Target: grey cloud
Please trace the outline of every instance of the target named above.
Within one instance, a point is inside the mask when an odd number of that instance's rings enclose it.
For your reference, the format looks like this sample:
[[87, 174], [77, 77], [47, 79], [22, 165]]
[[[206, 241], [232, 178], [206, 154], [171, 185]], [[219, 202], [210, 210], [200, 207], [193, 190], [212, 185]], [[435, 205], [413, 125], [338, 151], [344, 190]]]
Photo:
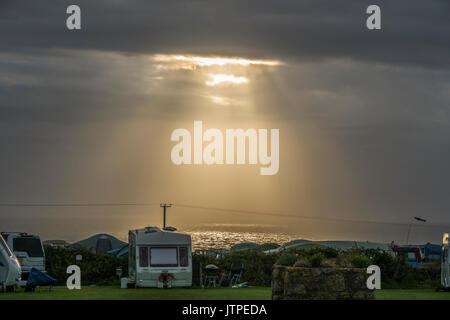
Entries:
[[345, 58], [386, 63], [445, 68], [450, 67], [450, 21], [448, 17], [450, 4], [447, 0], [424, 1], [420, 0], [376, 1], [382, 8], [383, 31], [368, 31], [365, 27], [365, 10], [371, 1], [350, 0], [340, 1], [325, 0], [285, 1], [254, 0], [248, 1], [237, 0], [221, 1], [187, 0], [178, 1], [91, 1], [81, 0], [76, 3], [82, 7], [83, 27], [82, 31], [70, 32], [65, 29], [65, 8], [73, 2], [65, 1], [41, 1], [37, 2], [9, 1], [4, 2], [0, 15], [1, 50], [26, 50], [41, 48], [93, 49], [134, 53], [192, 53], [229, 55], [255, 57], [272, 57], [301, 60], [314, 60], [330, 58]]
[[[65, 29], [65, 8], [73, 1], [0, 1], [0, 144], [4, 153], [0, 160], [2, 199], [6, 201], [60, 201], [125, 199], [170, 198], [174, 193], [185, 202], [219, 198], [233, 185], [236, 191], [221, 201], [239, 206], [240, 199], [260, 210], [273, 209], [314, 215], [407, 221], [413, 215], [427, 214], [433, 221], [446, 221], [450, 205], [447, 194], [450, 189], [449, 169], [450, 106], [449, 1], [377, 1], [382, 8], [383, 31], [371, 32], [365, 29], [365, 9], [370, 1], [233, 1], [76, 1], [82, 7], [83, 30], [71, 33]], [[178, 171], [169, 163], [170, 131], [176, 127], [190, 125], [197, 115], [209, 126], [222, 125], [244, 126], [261, 122], [271, 128], [279, 125], [282, 135], [281, 173], [268, 182], [250, 171], [241, 173], [193, 168]], [[176, 52], [280, 59], [287, 63], [271, 72], [254, 73], [245, 92], [226, 90], [231, 99], [251, 101], [252, 107], [214, 106], [207, 99], [203, 80], [186, 70], [158, 72], [146, 54]]]

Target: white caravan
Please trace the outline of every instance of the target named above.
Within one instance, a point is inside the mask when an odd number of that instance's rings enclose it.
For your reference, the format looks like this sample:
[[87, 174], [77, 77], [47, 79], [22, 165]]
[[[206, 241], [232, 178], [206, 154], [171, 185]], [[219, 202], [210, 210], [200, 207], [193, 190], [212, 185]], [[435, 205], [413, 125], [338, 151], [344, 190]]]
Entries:
[[128, 285], [131, 287], [156, 287], [160, 288], [181, 287], [188, 287], [192, 285], [192, 254], [191, 237], [190, 235], [166, 231], [160, 229], [156, 227], [146, 227], [146, 228], [129, 231], [129, 274]]
[[6, 243], [0, 234], [0, 291], [6, 291], [17, 286], [20, 280], [21, 273], [21, 269], [18, 261]]
[[450, 253], [449, 234], [445, 233], [443, 237], [442, 253], [441, 262], [441, 284], [444, 289], [450, 289]]
[[21, 267], [22, 273], [22, 280], [20, 284], [21, 286], [25, 286], [29, 273], [33, 267], [40, 271], [45, 272], [45, 255], [43, 246], [39, 236], [35, 235], [30, 235], [26, 233], [14, 232], [2, 232], [3, 237], [11, 250], [17, 258]]

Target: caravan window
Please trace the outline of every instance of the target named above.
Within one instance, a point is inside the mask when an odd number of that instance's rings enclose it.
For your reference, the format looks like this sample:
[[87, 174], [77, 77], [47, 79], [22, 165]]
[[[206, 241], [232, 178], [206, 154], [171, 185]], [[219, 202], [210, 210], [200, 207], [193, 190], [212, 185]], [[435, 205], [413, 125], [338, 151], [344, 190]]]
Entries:
[[188, 252], [187, 247], [181, 247], [179, 248], [180, 262], [180, 266], [183, 267], [187, 267], [188, 265]]
[[148, 247], [139, 247], [139, 266], [142, 267], [148, 267]]
[[19, 237], [13, 239], [13, 251], [18, 252], [25, 252], [27, 253], [29, 257], [42, 257], [44, 256], [40, 239], [36, 238], [28, 237]]
[[417, 260], [415, 252], [407, 252], [407, 259], [408, 261], [412, 261], [415, 262]]
[[151, 248], [150, 251], [150, 263], [152, 267], [174, 267], [178, 266], [177, 252], [177, 248]]

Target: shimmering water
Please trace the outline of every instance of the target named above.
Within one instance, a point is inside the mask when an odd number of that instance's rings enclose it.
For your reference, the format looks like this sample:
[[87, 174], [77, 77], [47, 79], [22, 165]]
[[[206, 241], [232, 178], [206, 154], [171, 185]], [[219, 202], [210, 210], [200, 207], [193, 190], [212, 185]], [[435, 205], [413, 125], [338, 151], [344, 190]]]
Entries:
[[273, 228], [253, 225], [204, 225], [190, 228], [182, 228], [178, 231], [187, 233], [191, 235], [194, 250], [199, 249], [219, 248], [224, 249], [228, 249], [233, 246], [240, 243], [255, 243], [259, 244], [268, 243], [273, 243], [282, 244], [293, 240], [302, 238], [302, 235], [291, 233], [276, 232], [271, 230]]
[[188, 233], [191, 235], [193, 244], [193, 249], [200, 249], [219, 248], [228, 249], [234, 245], [240, 243], [247, 243], [247, 242], [260, 244], [267, 243], [275, 243], [282, 244], [298, 238], [294, 236], [286, 234], [250, 232], [240, 232], [218, 231], [195, 231]]

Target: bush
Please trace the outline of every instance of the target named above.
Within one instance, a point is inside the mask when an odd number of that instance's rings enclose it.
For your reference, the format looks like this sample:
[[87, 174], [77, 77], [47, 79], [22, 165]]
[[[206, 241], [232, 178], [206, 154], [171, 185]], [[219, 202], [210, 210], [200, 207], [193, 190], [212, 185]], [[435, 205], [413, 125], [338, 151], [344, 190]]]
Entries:
[[308, 257], [308, 261], [310, 266], [314, 268], [316, 268], [321, 267], [325, 257], [324, 253], [318, 252], [314, 254]]
[[398, 263], [397, 258], [388, 252], [378, 249], [364, 249], [364, 254], [371, 259], [373, 265], [379, 266], [382, 271], [381, 274], [381, 278], [382, 282], [388, 282], [392, 280], [396, 272]]
[[371, 261], [367, 256], [356, 253], [353, 253], [350, 257], [350, 262], [353, 267], [358, 268], [367, 268], [370, 264], [371, 266]]
[[242, 277], [242, 282], [247, 282], [251, 285], [269, 286], [271, 282], [272, 267], [278, 257], [278, 255], [266, 254], [257, 249], [245, 250], [235, 251], [221, 259], [215, 264], [224, 270], [229, 270], [232, 263], [241, 263], [244, 265], [244, 269]]
[[323, 248], [313, 248], [305, 250], [304, 249], [304, 254], [311, 256], [319, 253], [319, 254], [323, 255], [324, 258], [329, 259], [333, 259], [338, 257], [339, 255], [339, 251], [335, 249], [329, 247], [325, 247]]
[[[112, 255], [106, 254], [96, 254], [86, 249], [70, 249], [47, 247], [45, 248], [46, 262], [46, 270], [49, 275], [56, 278], [59, 285], [65, 285], [68, 275], [66, 272], [68, 266], [74, 264], [79, 266], [81, 270], [81, 281], [82, 285], [101, 284], [110, 284], [118, 282], [118, 276], [116, 276], [116, 269], [120, 267], [122, 270], [122, 276], [127, 276], [128, 272], [128, 256], [124, 256], [118, 258]], [[77, 255], [82, 255], [82, 260], [77, 262], [76, 258]]]
[[279, 258], [276, 263], [277, 265], [292, 266], [297, 261], [298, 257], [298, 256], [292, 253], [283, 253]]

